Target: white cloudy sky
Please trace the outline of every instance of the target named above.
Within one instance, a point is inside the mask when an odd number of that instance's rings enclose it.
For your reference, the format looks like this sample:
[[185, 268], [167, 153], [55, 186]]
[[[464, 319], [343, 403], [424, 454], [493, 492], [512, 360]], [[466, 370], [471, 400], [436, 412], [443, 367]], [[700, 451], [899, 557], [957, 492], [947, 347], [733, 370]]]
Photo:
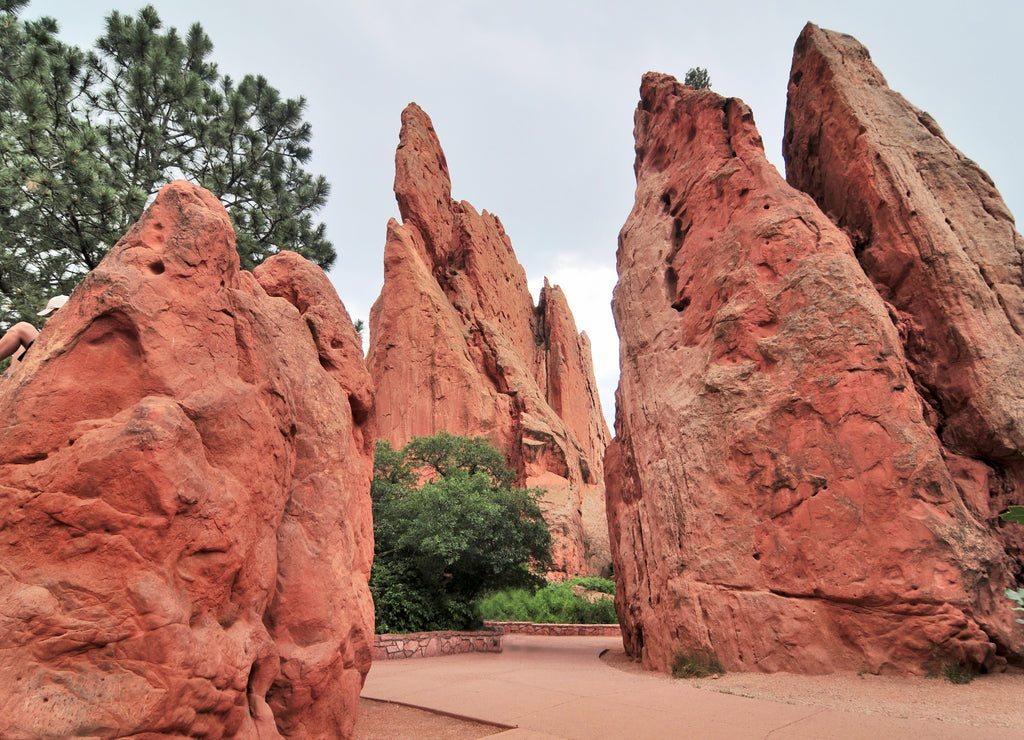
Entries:
[[[305, 96], [314, 133], [312, 171], [327, 176], [334, 190], [322, 218], [340, 257], [329, 275], [353, 317], [366, 319], [382, 284], [382, 256], [387, 219], [399, 216], [392, 192], [394, 154], [403, 106], [414, 100], [431, 116], [448, 159], [455, 197], [499, 215], [535, 290], [546, 276], [564, 288], [580, 329], [590, 334], [605, 414], [611, 419], [618, 371], [617, 343], [609, 305], [614, 280], [616, 237], [631, 207], [634, 192], [632, 122], [641, 75], [649, 69], [682, 77], [691, 66], [707, 67], [717, 93], [743, 98], [753, 109], [769, 158], [783, 171], [781, 144], [788, 74], [794, 42], [806, 21], [853, 35], [868, 47], [890, 85], [936, 118], [952, 142], [991, 174], [1013, 213], [1024, 213], [1024, 149], [1020, 141], [1022, 86], [1019, 57], [1024, 3], [938, 0], [784, 1], [586, 0], [152, 0], [165, 24], [182, 30], [199, 21], [214, 43], [213, 59], [230, 75], [262, 74], [287, 97]], [[147, 3], [136, 0], [33, 0], [23, 17], [54, 16], [65, 40], [88, 46], [101, 34], [103, 19], [112, 9], [131, 14]]]

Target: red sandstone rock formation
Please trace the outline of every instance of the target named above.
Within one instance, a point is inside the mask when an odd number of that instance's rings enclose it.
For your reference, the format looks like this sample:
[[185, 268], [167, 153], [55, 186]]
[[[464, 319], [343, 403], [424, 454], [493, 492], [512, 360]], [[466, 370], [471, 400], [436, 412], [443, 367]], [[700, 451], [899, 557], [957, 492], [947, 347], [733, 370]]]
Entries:
[[784, 145], [789, 183], [809, 193], [850, 236], [861, 264], [883, 298], [894, 306], [915, 387], [926, 401], [926, 417], [944, 442], [947, 461], [974, 515], [996, 529], [1017, 561], [1017, 573], [1024, 562], [1024, 528], [1004, 525], [996, 517], [1009, 503], [1024, 504], [1024, 268], [1021, 263], [1024, 245], [1011, 216], [989, 176], [948, 142], [934, 120], [889, 88], [864, 47], [852, 37], [807, 25], [796, 44], [789, 88]]
[[369, 492], [373, 441], [371, 385], [349, 317], [321, 270], [295, 254], [281, 253], [252, 273], [240, 272], [229, 217], [213, 195], [180, 181], [167, 186], [137, 224], [82, 283], [43, 331], [16, 376], [0, 389], [0, 683], [0, 734], [3, 738], [181, 736], [207, 738], [344, 737], [352, 734], [359, 690], [372, 658], [373, 610], [367, 585], [373, 550]]
[[501, 450], [523, 485], [546, 489], [542, 507], [555, 539], [555, 569], [570, 574], [599, 571], [609, 560], [603, 501], [603, 457], [609, 434], [602, 415], [586, 335], [579, 335], [561, 289], [546, 285], [535, 308], [525, 274], [497, 217], [452, 199], [447, 163], [429, 118], [415, 103], [405, 109], [396, 157], [395, 191], [403, 223], [389, 222], [384, 258], [385, 286], [371, 313], [368, 363], [377, 389], [376, 414], [379, 435], [398, 447], [413, 438], [445, 431], [455, 434], [488, 437]]
[[1019, 655], [1016, 627], [1001, 590], [1008, 582], [1007, 557], [982, 523], [965, 504], [923, 410], [887, 307], [859, 267], [850, 242], [807, 197], [788, 186], [766, 159], [750, 110], [740, 101], [685, 87], [665, 75], [645, 75], [635, 120], [637, 201], [621, 233], [613, 308], [621, 340], [616, 432], [605, 465], [618, 609], [628, 651], [653, 669], [668, 670], [677, 651], [713, 651], [727, 669], [810, 672], [863, 669], [874, 672], [919, 672], [937, 658], [995, 670]]

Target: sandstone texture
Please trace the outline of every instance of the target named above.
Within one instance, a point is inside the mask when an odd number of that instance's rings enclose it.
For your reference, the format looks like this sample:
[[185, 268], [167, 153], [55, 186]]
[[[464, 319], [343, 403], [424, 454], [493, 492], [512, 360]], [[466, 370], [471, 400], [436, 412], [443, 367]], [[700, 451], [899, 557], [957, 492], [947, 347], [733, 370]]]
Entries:
[[603, 459], [609, 436], [597, 395], [588, 337], [578, 332], [561, 289], [546, 284], [535, 307], [522, 269], [498, 217], [451, 198], [451, 182], [445, 158], [429, 117], [413, 103], [404, 110], [396, 161], [395, 192], [402, 220], [388, 223], [384, 260], [384, 287], [371, 312], [368, 363], [377, 391], [375, 413], [379, 436], [397, 447], [414, 438], [444, 431], [459, 435], [487, 437], [503, 453], [521, 485], [546, 489], [541, 505], [555, 541], [554, 570], [569, 575], [602, 571], [610, 561], [604, 512]]
[[813, 196], [825, 212], [851, 237], [858, 259], [884, 300], [893, 307], [915, 387], [924, 399], [927, 419], [943, 442], [948, 463], [973, 513], [996, 531], [1018, 563], [1024, 562], [1024, 527], [1003, 524], [995, 516], [1009, 505], [1024, 503], [1024, 262], [1024, 244], [1012, 217], [989, 176], [948, 142], [935, 120], [890, 89], [865, 48], [853, 38], [808, 24], [797, 41], [789, 85], [784, 146], [789, 183]]
[[643, 80], [635, 120], [637, 193], [635, 205], [621, 232], [613, 309], [620, 337], [620, 383], [617, 395], [616, 436], [606, 458], [607, 499], [619, 613], [627, 651], [649, 668], [669, 670], [677, 652], [713, 652], [727, 670], [821, 673], [841, 670], [900, 673], [932, 671], [940, 660], [993, 671], [1020, 657], [1019, 632], [1002, 591], [1009, 583], [1012, 564], [982, 518], [965, 502], [914, 384], [892, 314], [857, 262], [851, 242], [807, 196], [790, 187], [767, 160], [749, 108], [740, 101], [683, 86], [671, 77], [650, 73]]
[[240, 272], [230, 220], [214, 195], [178, 181], [164, 188], [136, 226], [118, 243], [48, 323], [14, 379], [0, 387], [0, 680], [0, 737], [14, 739], [83, 737], [328, 738], [352, 736], [360, 688], [371, 662], [374, 611], [367, 586], [373, 547], [369, 486], [373, 452], [372, 389], [352, 322], [321, 269], [292, 253], [279, 254], [252, 273]]

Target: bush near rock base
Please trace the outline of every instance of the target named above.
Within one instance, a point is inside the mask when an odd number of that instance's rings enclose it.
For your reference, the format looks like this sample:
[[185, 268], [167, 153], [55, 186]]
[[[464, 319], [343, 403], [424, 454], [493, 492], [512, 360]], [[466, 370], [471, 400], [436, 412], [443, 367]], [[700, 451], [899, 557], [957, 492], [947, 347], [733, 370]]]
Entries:
[[677, 678], [701, 678], [716, 674], [720, 675], [726, 673], [716, 655], [708, 651], [697, 651], [689, 652], [680, 648], [676, 653], [672, 668], [672, 677]]
[[483, 438], [465, 438], [443, 433], [430, 437], [416, 437], [399, 451], [383, 441], [377, 443], [372, 488], [375, 552], [370, 584], [376, 611], [377, 634], [466, 629], [475, 623], [473, 601], [484, 592], [505, 588], [528, 587], [543, 583], [542, 575], [551, 563], [551, 537], [538, 505], [539, 491], [513, 487], [514, 474], [506, 468], [503, 457]]
[[954, 684], [967, 684], [972, 682], [975, 677], [975, 673], [958, 663], [952, 662], [942, 664], [942, 671], [945, 679]]

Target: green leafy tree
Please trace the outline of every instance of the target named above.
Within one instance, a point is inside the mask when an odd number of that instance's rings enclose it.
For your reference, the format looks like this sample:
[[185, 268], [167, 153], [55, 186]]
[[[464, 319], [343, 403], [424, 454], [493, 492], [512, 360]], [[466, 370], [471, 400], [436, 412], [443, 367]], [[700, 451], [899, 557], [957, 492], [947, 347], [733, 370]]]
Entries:
[[696, 89], [705, 89], [711, 87], [711, 80], [707, 69], [700, 67], [689, 68], [684, 79], [684, 84]]
[[23, 21], [19, 16], [28, 0], [0, 0], [0, 322], [31, 317], [49, 294], [68, 293], [134, 223], [160, 187], [176, 177], [191, 180], [220, 196], [234, 223], [242, 267], [251, 268], [282, 248], [297, 251], [326, 269], [336, 257], [322, 224], [313, 224], [313, 215], [324, 206], [330, 188], [324, 177], [311, 175], [302, 168], [310, 156], [311, 127], [303, 119], [304, 99], [285, 99], [261, 76], [245, 76], [239, 83], [221, 74], [209, 58], [214, 45], [197, 23], [183, 37], [173, 28], [165, 29], [151, 5], [132, 17], [112, 12], [94, 50], [86, 51], [61, 43], [54, 19]]
[[386, 442], [377, 442], [372, 490], [375, 544], [375, 556], [370, 585], [376, 607], [378, 632], [402, 632], [465, 628], [474, 622], [473, 601], [484, 592], [505, 588], [536, 586], [543, 583], [542, 573], [550, 566], [551, 537], [540, 513], [537, 490], [513, 488], [514, 474], [507, 469], [501, 455], [484, 438], [468, 439], [443, 433], [433, 437], [416, 438], [399, 451]]

